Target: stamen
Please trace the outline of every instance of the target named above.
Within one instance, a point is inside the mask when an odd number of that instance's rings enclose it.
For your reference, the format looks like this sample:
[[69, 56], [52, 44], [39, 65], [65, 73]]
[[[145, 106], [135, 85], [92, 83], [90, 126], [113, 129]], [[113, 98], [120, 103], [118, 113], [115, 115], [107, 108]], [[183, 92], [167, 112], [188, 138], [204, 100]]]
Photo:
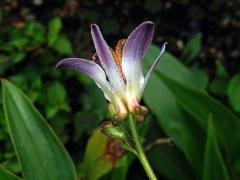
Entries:
[[97, 63], [97, 57], [98, 59], [97, 54], [98, 53], [94, 53], [92, 56], [92, 58], [93, 62]]
[[115, 49], [114, 51], [111, 47], [110, 50], [112, 54], [116, 64], [118, 68], [125, 83], [126, 83], [126, 78], [123, 72], [122, 67], [122, 54], [124, 45], [126, 41], [126, 39], [123, 39], [119, 40], [115, 48]]

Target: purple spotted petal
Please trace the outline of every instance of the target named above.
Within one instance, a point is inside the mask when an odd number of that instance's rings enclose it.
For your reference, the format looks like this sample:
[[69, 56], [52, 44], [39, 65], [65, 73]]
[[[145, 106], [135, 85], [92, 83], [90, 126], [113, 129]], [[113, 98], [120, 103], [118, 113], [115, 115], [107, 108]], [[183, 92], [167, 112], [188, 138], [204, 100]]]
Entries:
[[105, 73], [101, 67], [97, 64], [91, 61], [83, 59], [77, 58], [67, 58], [62, 60], [57, 63], [56, 68], [61, 67], [69, 68], [83, 73], [88, 76], [92, 78], [96, 83], [103, 91], [105, 95], [105, 97], [109, 100], [111, 100], [111, 95], [110, 88], [106, 79], [106, 77]]
[[132, 86], [126, 88], [130, 89], [140, 89], [144, 81], [144, 79], [141, 65], [141, 61], [146, 52], [150, 45], [151, 44], [154, 31], [154, 25], [151, 21], [146, 21], [138, 26], [129, 36], [126, 41], [126, 43], [124, 46], [122, 58], [122, 65], [123, 71], [127, 80], [127, 86]]
[[119, 70], [116, 64], [109, 48], [103, 37], [99, 28], [96, 24], [92, 24], [91, 27], [91, 32], [94, 44], [96, 51], [101, 63], [102, 67], [103, 67], [114, 90], [119, 91], [123, 90], [125, 87], [125, 85], [123, 79]]

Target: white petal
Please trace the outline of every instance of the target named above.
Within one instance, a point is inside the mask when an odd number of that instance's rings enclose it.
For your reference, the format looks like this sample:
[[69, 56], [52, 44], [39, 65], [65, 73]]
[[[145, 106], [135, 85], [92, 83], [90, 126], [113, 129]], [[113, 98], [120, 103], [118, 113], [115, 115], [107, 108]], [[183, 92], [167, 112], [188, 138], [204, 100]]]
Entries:
[[159, 54], [149, 70], [148, 71], [145, 77], [144, 82], [141, 88], [140, 98], [141, 97], [142, 97], [144, 90], [150, 77], [157, 65], [160, 59], [160, 58], [165, 51], [166, 46], [168, 43], [166, 42], [162, 45], [161, 50]]

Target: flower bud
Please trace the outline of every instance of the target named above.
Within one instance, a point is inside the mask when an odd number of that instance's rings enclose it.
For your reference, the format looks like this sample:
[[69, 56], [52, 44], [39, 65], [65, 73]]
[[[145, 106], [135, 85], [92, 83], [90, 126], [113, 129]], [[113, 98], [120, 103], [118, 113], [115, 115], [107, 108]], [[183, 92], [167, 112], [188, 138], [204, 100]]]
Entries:
[[126, 139], [126, 137], [124, 133], [120, 128], [115, 126], [109, 121], [105, 121], [101, 126], [101, 132], [107, 136], [113, 139], [117, 139], [124, 140]]
[[139, 115], [144, 116], [148, 114], [148, 109], [144, 106], [142, 106], [138, 105], [134, 110], [134, 112], [132, 112], [136, 115]]

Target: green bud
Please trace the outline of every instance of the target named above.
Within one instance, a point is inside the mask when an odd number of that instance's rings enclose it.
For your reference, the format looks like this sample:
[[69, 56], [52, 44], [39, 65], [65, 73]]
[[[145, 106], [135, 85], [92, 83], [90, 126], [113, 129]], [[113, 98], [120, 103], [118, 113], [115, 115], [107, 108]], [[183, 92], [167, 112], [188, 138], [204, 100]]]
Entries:
[[124, 133], [121, 129], [120, 127], [117, 127], [113, 125], [110, 121], [105, 121], [101, 126], [101, 132], [107, 136], [111, 138], [116, 139], [125, 140], [126, 138], [125, 134]]

